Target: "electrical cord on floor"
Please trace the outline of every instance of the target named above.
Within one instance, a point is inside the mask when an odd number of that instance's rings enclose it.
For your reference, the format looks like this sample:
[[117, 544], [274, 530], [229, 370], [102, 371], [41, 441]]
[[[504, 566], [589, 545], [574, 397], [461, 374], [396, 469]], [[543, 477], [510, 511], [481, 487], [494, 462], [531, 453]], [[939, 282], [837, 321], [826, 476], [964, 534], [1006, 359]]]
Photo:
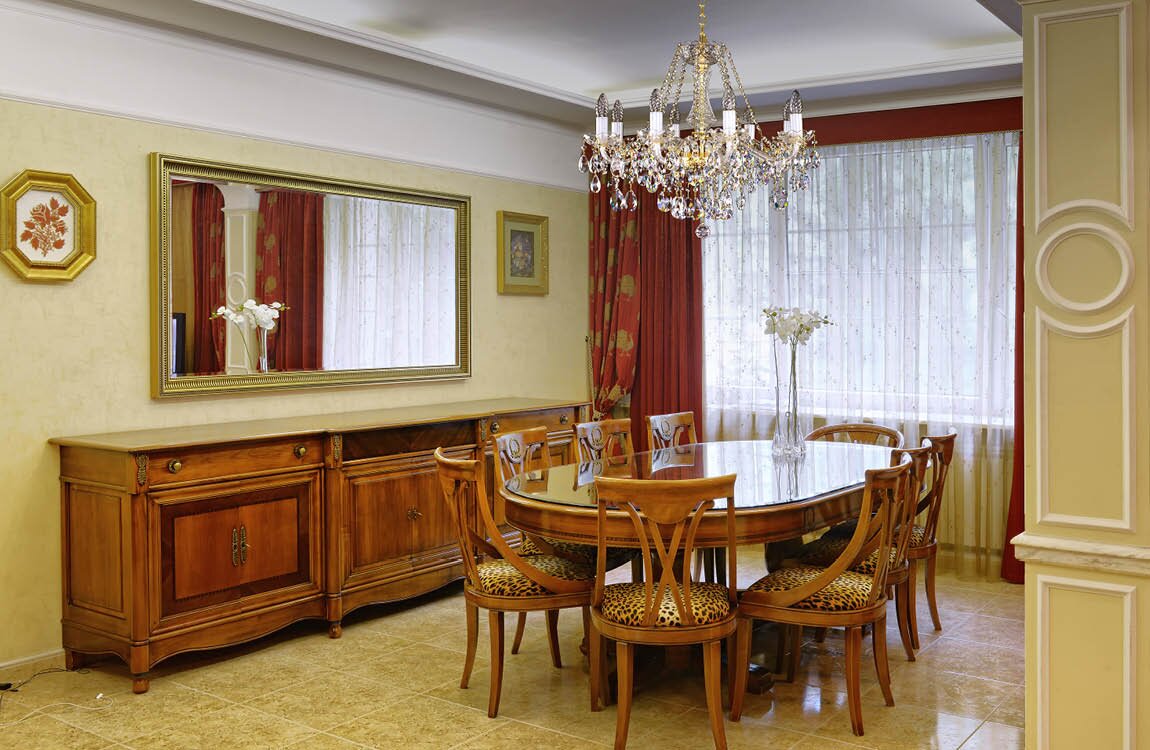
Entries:
[[[29, 712], [18, 719], [10, 721], [0, 721], [0, 728], [12, 726], [27, 720], [38, 714], [45, 713], [47, 709], [59, 707], [71, 707], [87, 711], [102, 711], [110, 708], [114, 701], [99, 692], [94, 699], [102, 705], [94, 706], [85, 706], [69, 702], [61, 702], [44, 705]], [[14, 684], [10, 684], [0, 692], [0, 715], [2, 715], [3, 705], [3, 699], [8, 692], [18, 692], [20, 688], [27, 684], [37, 677], [45, 674], [69, 671], [61, 668], [48, 668], [37, 672], [22, 681]], [[82, 674], [90, 673], [87, 669], [75, 670]]]

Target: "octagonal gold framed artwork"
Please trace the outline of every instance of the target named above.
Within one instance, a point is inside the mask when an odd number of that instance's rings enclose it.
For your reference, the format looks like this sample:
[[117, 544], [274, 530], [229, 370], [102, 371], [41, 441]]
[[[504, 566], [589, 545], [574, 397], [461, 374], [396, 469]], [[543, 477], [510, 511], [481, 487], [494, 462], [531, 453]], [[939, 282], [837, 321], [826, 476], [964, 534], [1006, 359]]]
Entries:
[[71, 174], [26, 169], [0, 189], [0, 254], [18, 275], [30, 281], [71, 281], [94, 260], [96, 253], [96, 202]]

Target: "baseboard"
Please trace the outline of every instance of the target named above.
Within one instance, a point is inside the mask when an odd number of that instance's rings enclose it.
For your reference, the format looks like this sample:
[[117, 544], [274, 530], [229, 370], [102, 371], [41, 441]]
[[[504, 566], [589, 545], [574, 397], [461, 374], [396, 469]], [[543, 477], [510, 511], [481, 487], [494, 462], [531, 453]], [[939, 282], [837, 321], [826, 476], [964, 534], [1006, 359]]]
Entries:
[[54, 649], [54, 650], [6, 662], [0, 663], [0, 681], [16, 683], [26, 679], [40, 670], [51, 668], [64, 668], [64, 649]]

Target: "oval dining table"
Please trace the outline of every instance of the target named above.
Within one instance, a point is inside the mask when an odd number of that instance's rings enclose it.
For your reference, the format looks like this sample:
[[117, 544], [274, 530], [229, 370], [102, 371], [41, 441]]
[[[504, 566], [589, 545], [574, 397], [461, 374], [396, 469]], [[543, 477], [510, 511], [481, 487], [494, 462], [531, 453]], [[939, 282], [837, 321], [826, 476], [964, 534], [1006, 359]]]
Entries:
[[[579, 464], [560, 465], [513, 476], [502, 489], [506, 520], [517, 528], [532, 534], [568, 541], [595, 544], [597, 539], [597, 518], [594, 477], [603, 476], [643, 479], [688, 479], [736, 474], [735, 494], [737, 543], [741, 544], [762, 543], [789, 539], [858, 516], [866, 470], [890, 466], [891, 449], [873, 445], [819, 441], [807, 441], [805, 457], [781, 461], [772, 455], [772, 441], [764, 440], [697, 443]], [[719, 498], [700, 524], [695, 545], [705, 547], [726, 545], [725, 500]], [[623, 511], [608, 511], [606, 535], [611, 547], [638, 546], [630, 520]]]
[[[890, 466], [891, 448], [872, 445], [818, 441], [807, 441], [805, 455], [799, 459], [775, 459], [770, 440], [697, 443], [585, 463], [562, 465], [527, 472], [510, 478], [500, 490], [507, 522], [523, 531], [565, 541], [597, 544], [598, 522], [594, 477], [603, 476], [643, 479], [689, 479], [736, 474], [735, 490], [737, 543], [742, 544], [764, 543], [787, 540], [859, 515], [867, 470]], [[697, 547], [726, 546], [726, 499], [718, 499], [700, 522], [695, 543]], [[624, 511], [607, 511], [607, 543], [613, 547], [638, 546], [632, 523]], [[747, 692], [763, 694], [773, 686], [772, 670], [752, 663], [748, 680]]]

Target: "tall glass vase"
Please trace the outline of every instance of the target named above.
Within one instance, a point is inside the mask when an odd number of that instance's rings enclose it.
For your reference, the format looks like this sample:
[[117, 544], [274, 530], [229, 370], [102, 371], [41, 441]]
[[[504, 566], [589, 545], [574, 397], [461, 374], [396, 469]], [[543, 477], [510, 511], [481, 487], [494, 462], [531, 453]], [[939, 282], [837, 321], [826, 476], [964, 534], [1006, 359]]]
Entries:
[[797, 340], [781, 340], [776, 338], [774, 344], [774, 359], [776, 379], [776, 427], [772, 447], [773, 456], [777, 459], [796, 460], [805, 456], [806, 448], [804, 438], [809, 430], [803, 424], [798, 407]]
[[261, 326], [257, 326], [257, 338], [258, 348], [257, 371], [261, 373], [265, 373], [269, 372], [269, 366], [267, 340], [268, 329]]

